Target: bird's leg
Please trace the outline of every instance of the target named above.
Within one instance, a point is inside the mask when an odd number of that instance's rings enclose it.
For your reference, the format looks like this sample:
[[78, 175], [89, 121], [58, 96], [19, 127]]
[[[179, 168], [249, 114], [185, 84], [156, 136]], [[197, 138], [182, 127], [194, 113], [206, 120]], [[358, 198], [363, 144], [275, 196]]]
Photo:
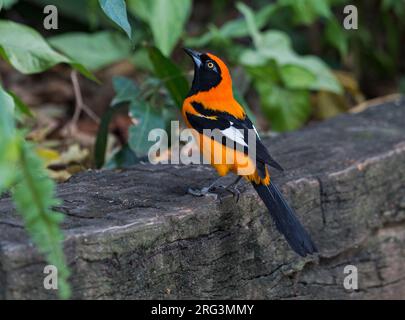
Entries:
[[240, 192], [238, 188], [238, 185], [242, 177], [243, 176], [238, 176], [235, 181], [234, 181], [226, 186], [223, 186], [224, 189], [233, 194], [234, 197], [236, 197], [236, 202], [238, 202], [240, 194]]
[[216, 199], [220, 199], [221, 201], [221, 196], [218, 194], [213, 192], [217, 189], [220, 189], [225, 190], [229, 192], [235, 197], [236, 197], [236, 202], [238, 202], [240, 194], [240, 192], [238, 188], [238, 185], [242, 177], [243, 176], [238, 176], [234, 181], [229, 184], [225, 186], [221, 185], [217, 185], [218, 181], [220, 181], [222, 177], [221, 177], [217, 179], [207, 187], [205, 187], [201, 189], [194, 189], [190, 188], [188, 189], [188, 193], [192, 195], [201, 197], [202, 196], [212, 196]]
[[190, 188], [188, 189], [188, 193], [195, 196], [198, 196], [215, 195], [217, 199], [217, 195], [215, 193], [211, 193], [218, 187], [216, 185], [220, 179], [223, 177], [220, 177], [218, 178], [208, 186], [201, 189], [194, 189]]

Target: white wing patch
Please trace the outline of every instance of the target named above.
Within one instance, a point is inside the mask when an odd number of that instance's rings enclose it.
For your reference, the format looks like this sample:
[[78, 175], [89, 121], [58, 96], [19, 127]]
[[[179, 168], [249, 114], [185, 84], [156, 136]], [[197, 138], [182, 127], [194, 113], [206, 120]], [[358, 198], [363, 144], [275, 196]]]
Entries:
[[252, 125], [252, 126], [259, 140], [261, 140], [257, 130], [253, 124]]
[[229, 139], [239, 144], [247, 147], [248, 146], [245, 141], [244, 138], [242, 131], [234, 127], [233, 126], [233, 122], [230, 122], [231, 126], [228, 128], [224, 130], [221, 130], [221, 133]]

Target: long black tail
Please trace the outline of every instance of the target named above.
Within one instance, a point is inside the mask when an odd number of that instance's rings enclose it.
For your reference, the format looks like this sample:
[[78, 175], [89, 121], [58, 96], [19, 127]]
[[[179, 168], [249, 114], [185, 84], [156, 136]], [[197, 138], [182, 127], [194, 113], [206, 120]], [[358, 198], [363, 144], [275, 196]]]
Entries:
[[256, 191], [265, 204], [275, 222], [277, 229], [282, 233], [289, 244], [294, 251], [303, 257], [312, 253], [317, 252], [317, 248], [311, 239], [308, 233], [304, 228], [296, 216], [294, 211], [288, 204], [278, 188], [274, 183], [270, 182], [268, 186], [260, 184], [260, 185], [253, 183], [253, 185]]

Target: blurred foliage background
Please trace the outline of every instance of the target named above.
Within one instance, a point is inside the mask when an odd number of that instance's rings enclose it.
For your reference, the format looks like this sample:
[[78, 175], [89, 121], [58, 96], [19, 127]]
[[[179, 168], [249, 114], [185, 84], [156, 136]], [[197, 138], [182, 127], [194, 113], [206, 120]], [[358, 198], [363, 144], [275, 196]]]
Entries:
[[[52, 210], [56, 205], [53, 180], [64, 181], [76, 172], [90, 168], [122, 168], [145, 160], [149, 148], [148, 133], [152, 128], [166, 128], [170, 133], [170, 121], [180, 118], [180, 109], [192, 76], [192, 63], [182, 50], [183, 46], [214, 53], [224, 59], [232, 71], [235, 96], [247, 109], [261, 131], [285, 132], [298, 129], [310, 123], [333, 117], [341, 113], [365, 109], [368, 100], [405, 91], [405, 0], [253, 0], [249, 1], [201, 0], [53, 0], [0, 0], [0, 193], [10, 191], [35, 243], [60, 270], [61, 297], [69, 297], [68, 270], [64, 261], [59, 228], [62, 216]], [[349, 31], [343, 28], [345, 5], [354, 5], [358, 12], [358, 29]], [[44, 20], [52, 11], [44, 11], [44, 6], [54, 4], [58, 12], [56, 29], [44, 29]]]

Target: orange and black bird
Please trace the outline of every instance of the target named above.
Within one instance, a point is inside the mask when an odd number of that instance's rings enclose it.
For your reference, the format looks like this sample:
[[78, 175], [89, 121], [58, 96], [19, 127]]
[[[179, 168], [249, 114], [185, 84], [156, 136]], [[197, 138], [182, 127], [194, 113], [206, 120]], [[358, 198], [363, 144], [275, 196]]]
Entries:
[[[194, 129], [196, 140], [203, 155], [216, 170], [221, 177], [227, 175], [230, 171], [238, 176], [237, 180], [225, 188], [233, 193], [237, 191], [237, 185], [242, 177], [250, 181], [258, 194], [265, 204], [274, 220], [276, 227], [283, 235], [293, 250], [301, 256], [317, 252], [317, 248], [276, 185], [270, 178], [269, 166], [282, 171], [282, 167], [272, 158], [267, 149], [261, 142], [256, 129], [240, 104], [233, 98], [232, 81], [229, 70], [223, 61], [211, 53], [201, 53], [185, 48], [186, 53], [192, 58], [194, 65], [194, 77], [191, 88], [183, 104], [182, 113], [187, 126]], [[214, 183], [200, 191], [190, 189], [190, 193], [200, 196], [208, 193], [216, 188]], [[255, 149], [253, 160], [249, 150], [252, 146], [252, 142], [248, 135], [249, 130], [255, 132], [253, 141]], [[215, 139], [206, 133], [215, 130], [221, 134], [224, 139]], [[229, 161], [228, 154], [233, 154], [233, 161]], [[235, 144], [230, 148], [229, 140]]]

